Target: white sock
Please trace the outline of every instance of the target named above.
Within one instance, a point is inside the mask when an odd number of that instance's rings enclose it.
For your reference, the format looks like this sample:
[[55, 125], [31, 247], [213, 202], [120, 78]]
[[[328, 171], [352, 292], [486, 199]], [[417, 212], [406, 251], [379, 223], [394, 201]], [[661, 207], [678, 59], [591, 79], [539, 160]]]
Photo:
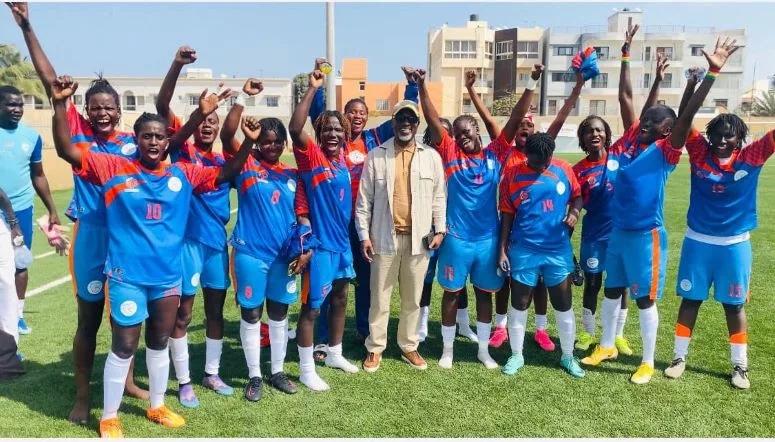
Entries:
[[24, 316], [23, 314], [24, 310], [24, 306], [25, 300], [23, 299], [19, 300], [18, 301], [18, 316], [19, 318], [23, 318]]
[[260, 322], [256, 322], [255, 324], [251, 324], [241, 319], [240, 322], [240, 336], [249, 374], [249, 378], [257, 377], [261, 377], [260, 356], [260, 342], [261, 338], [260, 333]]
[[108, 419], [116, 417], [123, 397], [125, 384], [132, 358], [125, 359], [121, 359], [111, 351], [106, 360], [103, 376], [104, 392], [102, 420]]
[[605, 349], [609, 349], [615, 347], [615, 340], [616, 324], [621, 301], [621, 297], [614, 299], [604, 297], [601, 304], [601, 335], [600, 346]]
[[222, 339], [211, 339], [206, 337], [206, 352], [205, 375], [217, 375], [219, 372], [220, 361], [222, 353], [223, 341]]
[[442, 368], [451, 368], [453, 359], [453, 351], [455, 336], [456, 326], [447, 326], [441, 325], [441, 331], [443, 342], [443, 350], [442, 355], [439, 361], [439, 366]]
[[325, 362], [325, 365], [332, 368], [337, 368], [341, 369], [346, 372], [351, 373], [358, 373], [358, 368], [354, 364], [350, 363], [347, 359], [343, 357], [342, 352], [342, 345], [341, 343], [334, 346], [328, 346], [328, 355]]
[[429, 317], [430, 307], [428, 306], [422, 306], [424, 307], [420, 307], [420, 316], [423, 321], [427, 324], [428, 319]]
[[495, 326], [498, 327], [504, 327], [504, 329], [507, 325], [507, 318], [508, 318], [507, 314], [500, 314], [496, 313], [495, 318]]
[[489, 323], [484, 323], [477, 321], [476, 329], [478, 340], [478, 349], [477, 358], [483, 363], [487, 369], [493, 369], [498, 367], [498, 366], [494, 359], [489, 355], [489, 336], [491, 327]]
[[686, 356], [688, 353], [688, 348], [692, 337], [684, 337], [675, 335], [674, 344], [674, 359], [681, 359], [686, 360]]
[[628, 311], [628, 309], [620, 309], [617, 317], [616, 328], [616, 337], [623, 337], [623, 334], [626, 322]]
[[527, 324], [528, 310], [521, 311], [517, 310], [512, 307], [509, 307], [508, 322], [508, 330], [510, 346], [513, 354], [522, 354], [524, 339]]
[[191, 383], [189, 365], [188, 338], [187, 334], [180, 338], [169, 338], [169, 344], [168, 344], [177, 380], [180, 385]]
[[546, 330], [548, 321], [547, 319], [547, 315], [542, 315], [536, 314], [535, 317], [535, 326], [536, 330]]
[[589, 334], [594, 337], [596, 333], [596, 329], [595, 325], [596, 321], [596, 314], [587, 308], [582, 308], [582, 326], [585, 332]]
[[560, 344], [563, 356], [572, 356], [575, 340], [576, 331], [575, 316], [572, 308], [564, 312], [555, 311], [557, 327], [560, 340]]
[[467, 327], [470, 328], [470, 324], [469, 313], [467, 308], [463, 308], [465, 309], [457, 309], [456, 316], [456, 322], [459, 326], [463, 327]]
[[654, 365], [654, 359], [659, 319], [656, 304], [646, 309], [639, 309], [639, 314], [641, 334], [643, 345], [643, 351], [642, 362], [649, 364], [652, 368]]
[[733, 366], [739, 366], [744, 369], [747, 369], [747, 344], [738, 344], [730, 343], [730, 355]]
[[155, 409], [163, 405], [169, 376], [169, 369], [170, 361], [168, 347], [161, 350], [154, 350], [146, 347], [146, 362], [149, 378], [150, 408]]
[[417, 330], [418, 335], [420, 342], [424, 342], [425, 338], [427, 337], [428, 331], [429, 309], [429, 305], [424, 307], [420, 307], [420, 315], [418, 319]]
[[442, 325], [441, 328], [441, 332], [444, 346], [453, 346], [455, 338], [455, 334], [456, 328], [454, 325], [449, 327]]
[[284, 361], [286, 354], [287, 342], [288, 320], [286, 318], [281, 321], [276, 321], [269, 319], [270, 353], [271, 351], [271, 375], [284, 371]]
[[301, 371], [300, 381], [309, 388], [314, 391], [321, 391], [328, 390], [330, 387], [317, 374], [315, 370], [315, 365], [313, 355], [313, 347], [304, 347], [298, 346], [298, 350], [300, 363], [300, 373]]

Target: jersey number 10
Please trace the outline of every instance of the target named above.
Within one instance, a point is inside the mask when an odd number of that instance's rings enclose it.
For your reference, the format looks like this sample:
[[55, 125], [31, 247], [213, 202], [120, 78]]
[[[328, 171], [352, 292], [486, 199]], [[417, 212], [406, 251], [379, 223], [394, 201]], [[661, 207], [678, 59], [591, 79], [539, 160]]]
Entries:
[[150, 219], [157, 220], [161, 219], [162, 213], [162, 209], [160, 204], [148, 203], [147, 206], [147, 210], [146, 219]]

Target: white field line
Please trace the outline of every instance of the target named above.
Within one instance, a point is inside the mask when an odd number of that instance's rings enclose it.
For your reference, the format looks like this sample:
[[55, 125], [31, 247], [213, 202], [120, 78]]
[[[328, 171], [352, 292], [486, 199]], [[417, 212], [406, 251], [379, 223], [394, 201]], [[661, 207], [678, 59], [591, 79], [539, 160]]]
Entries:
[[71, 279], [71, 275], [67, 275], [36, 288], [28, 291], [26, 294], [26, 297], [31, 297], [40, 294], [53, 288], [57, 287], [70, 281]]
[[38, 259], [43, 258], [56, 254], [56, 251], [51, 251], [38, 255], [34, 256], [34, 259]]

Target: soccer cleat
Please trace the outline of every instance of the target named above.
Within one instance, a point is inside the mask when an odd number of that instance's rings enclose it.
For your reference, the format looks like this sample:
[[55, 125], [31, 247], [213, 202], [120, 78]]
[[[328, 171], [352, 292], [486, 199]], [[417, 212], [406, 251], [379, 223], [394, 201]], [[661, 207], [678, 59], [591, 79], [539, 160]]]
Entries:
[[187, 408], [197, 408], [200, 404], [198, 399], [196, 396], [191, 383], [187, 383], [179, 386], [179, 401], [181, 405]]
[[18, 331], [20, 335], [26, 335], [30, 334], [32, 330], [27, 324], [24, 318], [19, 318], [18, 323]]
[[585, 351], [589, 349], [593, 345], [598, 343], [596, 337], [586, 332], [581, 332], [578, 337], [575, 347], [577, 349]]
[[684, 358], [675, 358], [671, 363], [664, 371], [665, 377], [672, 379], [676, 379], [680, 377], [683, 373], [685, 369], [686, 365]]
[[494, 348], [498, 348], [506, 342], [508, 341], [508, 333], [506, 327], [496, 327], [489, 341], [489, 346]]
[[478, 338], [476, 333], [471, 329], [470, 325], [462, 324], [457, 324], [457, 334], [466, 338], [474, 343], [478, 343]]
[[524, 366], [524, 358], [522, 354], [512, 354], [507, 361], [502, 370], [503, 374], [511, 376], [516, 374], [518, 370]]
[[599, 345], [597, 345], [591, 355], [590, 355], [580, 360], [581, 364], [592, 366], [597, 366], [603, 361], [611, 359], [616, 359], [618, 356], [618, 350], [614, 347], [608, 349], [604, 349]]
[[99, 426], [99, 433], [101, 438], [123, 438], [123, 433], [122, 429], [121, 424], [118, 417], [106, 419], [100, 421]]
[[563, 355], [560, 361], [560, 366], [563, 368], [571, 375], [578, 378], [584, 378], [585, 374], [584, 370], [580, 366], [578, 360], [574, 356], [570, 355]]
[[227, 385], [219, 376], [220, 375], [214, 374], [216, 375], [206, 375], [203, 380], [202, 385], [205, 387], [214, 391], [218, 394], [225, 396], [231, 396], [235, 390], [231, 386]]
[[534, 336], [534, 340], [539, 346], [543, 351], [551, 352], [555, 350], [555, 345], [545, 330], [536, 330]]
[[168, 409], [164, 404], [159, 407], [154, 409], [147, 409], [147, 415], [148, 419], [158, 424], [173, 428], [177, 428], [182, 427], [185, 423], [185, 419], [181, 416]]
[[733, 369], [733, 373], [730, 381], [733, 386], [739, 389], [750, 389], [750, 383], [747, 369], [736, 365]]
[[251, 377], [244, 391], [244, 395], [247, 400], [252, 402], [256, 402], [260, 400], [263, 396], [263, 381], [261, 377]]
[[439, 360], [439, 367], [445, 369], [451, 369], [453, 362], [453, 347], [443, 348], [442, 355]]
[[288, 377], [285, 373], [281, 371], [272, 375], [269, 379], [269, 383], [275, 388], [287, 394], [293, 394], [297, 392], [297, 387]]
[[580, 287], [584, 285], [584, 273], [575, 256], [573, 257], [574, 263], [574, 269], [571, 275], [571, 281], [573, 285]]
[[16, 355], [20, 362], [23, 362], [24, 361], [24, 357], [21, 352], [17, 352], [17, 354]]
[[497, 369], [498, 365], [496, 361], [492, 358], [488, 351], [485, 349], [484, 351], [480, 351], [477, 353], [477, 357], [480, 362], [482, 362], [486, 369]]
[[645, 384], [649, 382], [654, 372], [654, 367], [646, 363], [642, 363], [639, 367], [637, 371], [631, 376], [630, 381], [635, 384]]
[[621, 336], [617, 336], [615, 339], [615, 345], [619, 353], [624, 355], [629, 356], [633, 355], [633, 351], [630, 346], [628, 341], [625, 337]]

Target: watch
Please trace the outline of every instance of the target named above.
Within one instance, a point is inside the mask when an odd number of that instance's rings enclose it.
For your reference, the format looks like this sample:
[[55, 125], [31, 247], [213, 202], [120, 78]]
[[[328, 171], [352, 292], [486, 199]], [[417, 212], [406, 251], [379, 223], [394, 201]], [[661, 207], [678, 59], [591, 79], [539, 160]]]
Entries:
[[23, 245], [24, 243], [24, 237], [21, 235], [17, 235], [19, 236], [15, 236], [12, 240], [13, 244], [15, 247], [19, 247]]

